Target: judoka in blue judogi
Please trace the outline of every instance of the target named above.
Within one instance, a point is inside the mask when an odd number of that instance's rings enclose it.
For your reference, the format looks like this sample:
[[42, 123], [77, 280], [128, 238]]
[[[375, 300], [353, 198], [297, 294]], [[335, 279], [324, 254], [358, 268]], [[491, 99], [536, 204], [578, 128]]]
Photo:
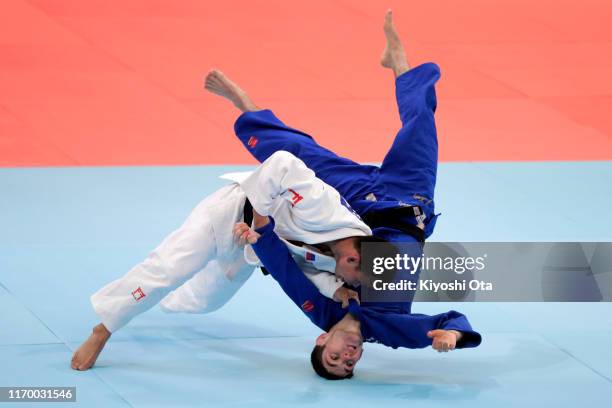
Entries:
[[[235, 133], [248, 151], [261, 163], [276, 151], [285, 150], [297, 156], [325, 182], [338, 190], [348, 203], [372, 229], [375, 235], [389, 242], [421, 243], [433, 233], [438, 216], [435, 212], [434, 197], [437, 170], [438, 144], [434, 116], [437, 104], [435, 86], [440, 76], [439, 66], [430, 62], [410, 69], [402, 45], [393, 25], [390, 10], [385, 17], [384, 31], [388, 42], [380, 63], [394, 72], [397, 104], [402, 125], [380, 166], [363, 165], [342, 157], [317, 144], [310, 135], [286, 125], [271, 110], [258, 108], [244, 91], [219, 71], [211, 70], [206, 79], [206, 89], [230, 100], [243, 112], [235, 124]], [[395, 302], [358, 305], [356, 301], [351, 301], [348, 310], [324, 297], [296, 270], [295, 264], [273, 230], [273, 220], [268, 217], [258, 217], [260, 229], [252, 232], [253, 248], [262, 262], [283, 289], [314, 323], [327, 332], [318, 337], [311, 358], [315, 371], [324, 378], [335, 379], [350, 377], [355, 363], [361, 356], [361, 341], [379, 342], [392, 347], [425, 347], [431, 344], [437, 351], [448, 351], [455, 348], [474, 347], [480, 344], [481, 338], [471, 327], [464, 315], [453, 311], [435, 316], [411, 314], [410, 302], [399, 303]]]

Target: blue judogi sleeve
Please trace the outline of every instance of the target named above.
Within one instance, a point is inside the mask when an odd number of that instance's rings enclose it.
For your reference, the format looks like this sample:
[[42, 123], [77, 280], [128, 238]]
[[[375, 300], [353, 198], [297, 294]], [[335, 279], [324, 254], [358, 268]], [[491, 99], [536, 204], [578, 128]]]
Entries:
[[262, 235], [257, 242], [251, 246], [269, 273], [279, 284], [283, 290], [314, 324], [323, 330], [327, 331], [335, 324], [343, 318], [348, 311], [342, 308], [340, 303], [334, 301], [322, 295], [313, 283], [305, 276], [292, 257], [287, 247], [278, 237], [274, 231], [274, 221], [270, 216], [270, 223], [256, 231]]
[[464, 348], [477, 347], [482, 341], [480, 333], [474, 331], [466, 317], [461, 313], [453, 311], [431, 316], [420, 314], [393, 314], [376, 311], [371, 309], [361, 308], [361, 312], [364, 318], [360, 319], [362, 324], [361, 331], [366, 341], [381, 343], [392, 348], [404, 347], [409, 348], [424, 348], [432, 345], [432, 339], [427, 337], [427, 332], [437, 329], [461, 331], [463, 335], [460, 341], [456, 344], [456, 348]]
[[481, 335], [473, 330], [466, 317], [461, 313], [454, 311], [432, 316], [417, 314], [396, 313], [381, 308], [360, 306], [352, 299], [348, 310], [342, 308], [341, 304], [323, 296], [313, 284], [308, 280], [295, 262], [286, 246], [278, 237], [274, 231], [274, 221], [270, 216], [270, 223], [256, 231], [261, 234], [257, 242], [251, 246], [270, 274], [279, 284], [283, 290], [314, 324], [326, 332], [349, 312], [361, 321], [361, 331], [365, 341], [380, 343], [390, 347], [422, 348], [432, 345], [432, 340], [427, 337], [427, 332], [434, 329], [455, 330], [463, 333], [461, 341], [457, 343], [457, 348], [477, 347], [481, 342]]

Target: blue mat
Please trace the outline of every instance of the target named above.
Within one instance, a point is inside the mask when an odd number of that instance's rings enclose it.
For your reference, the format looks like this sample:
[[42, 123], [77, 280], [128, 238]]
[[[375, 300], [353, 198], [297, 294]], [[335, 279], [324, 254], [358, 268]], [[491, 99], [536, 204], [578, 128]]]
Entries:
[[[317, 378], [309, 367], [308, 355], [318, 331], [282, 293], [271, 279], [257, 273], [228, 305], [211, 315], [167, 315], [154, 308], [114, 335], [93, 371], [77, 372], [69, 368], [70, 355], [97, 322], [89, 303], [89, 294], [126, 271], [181, 222], [202, 198], [225, 183], [216, 176], [248, 167], [207, 166], [203, 167], [153, 167], [0, 169], [0, 386], [77, 386], [77, 402], [65, 406], [103, 407], [118, 406], [146, 407], [165, 406], [246, 406], [333, 405], [402, 407], [471, 406], [606, 406], [612, 393], [611, 304], [468, 304], [416, 303], [414, 312], [435, 313], [453, 308], [463, 310], [484, 336], [482, 347], [442, 355], [428, 350], [394, 350], [368, 344], [353, 380], [333, 384]], [[432, 240], [461, 241], [612, 241], [612, 218], [607, 214], [612, 195], [612, 162], [553, 163], [458, 163], [441, 165], [437, 193], [437, 209], [443, 213]]]

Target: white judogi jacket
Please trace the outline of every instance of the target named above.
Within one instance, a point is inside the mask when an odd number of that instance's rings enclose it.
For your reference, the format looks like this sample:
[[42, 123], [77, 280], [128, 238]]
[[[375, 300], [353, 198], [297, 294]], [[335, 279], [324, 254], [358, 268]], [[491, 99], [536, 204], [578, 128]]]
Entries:
[[[307, 245], [296, 245], [282, 238], [279, 238], [285, 243], [297, 264], [307, 277], [319, 290], [323, 295], [329, 298], [333, 298], [334, 293], [340, 287], [345, 283], [334, 275], [336, 264], [335, 260], [332, 256], [321, 253], [318, 249]], [[244, 249], [245, 260], [250, 264], [254, 266], [263, 266], [250, 245], [246, 245]]]
[[[132, 268], [126, 275], [105, 286], [91, 297], [92, 305], [106, 327], [112, 332], [123, 326], [134, 317], [160, 302], [164, 311], [202, 313], [215, 310], [227, 302], [250, 276], [258, 260], [249, 248], [236, 246], [233, 236], [233, 225], [242, 221], [244, 204], [246, 196], [259, 214], [272, 216], [275, 220], [278, 235], [288, 240], [314, 244], [354, 236], [370, 235], [371, 231], [334, 188], [321, 181], [301, 160], [287, 152], [280, 151], [273, 154], [253, 172], [228, 174], [223, 177], [234, 183], [222, 188], [205, 199], [195, 208], [182, 226], [171, 234], [141, 263]], [[286, 242], [298, 264], [324, 295], [330, 297], [342, 283], [332, 274], [317, 270], [333, 272], [335, 268], [334, 258]]]
[[[276, 222], [275, 231], [288, 247], [297, 263], [324, 295], [331, 298], [336, 289], [344, 284], [339, 279], [319, 272], [323, 271], [335, 273], [335, 261], [333, 257], [321, 253], [314, 248], [307, 248], [292, 244], [287, 240], [300, 241], [306, 244], [316, 244], [353, 236], [371, 235], [371, 230], [348, 205], [336, 190], [316, 177], [313, 171], [306, 167], [302, 161], [288, 152], [281, 151], [274, 154], [254, 172], [229, 173], [220, 177], [239, 184], [254, 208], [259, 214], [272, 216]], [[245, 258], [250, 265], [261, 266], [260, 262], [250, 246], [245, 246]]]

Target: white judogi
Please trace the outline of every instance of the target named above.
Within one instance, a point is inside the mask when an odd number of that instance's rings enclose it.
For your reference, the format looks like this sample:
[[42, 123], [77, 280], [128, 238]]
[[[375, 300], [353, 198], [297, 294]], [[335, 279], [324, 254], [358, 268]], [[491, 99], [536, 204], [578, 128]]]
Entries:
[[[202, 313], [216, 310], [228, 301], [251, 275], [258, 260], [248, 248], [236, 245], [233, 236], [233, 225], [242, 221], [245, 198], [248, 197], [254, 209], [262, 215], [271, 215], [276, 221], [275, 231], [283, 238], [313, 244], [354, 236], [371, 235], [371, 230], [348, 206], [336, 190], [322, 181], [298, 158], [287, 152], [280, 151], [273, 154], [252, 173], [234, 173], [224, 177], [235, 182], [222, 188], [199, 203], [181, 227], [172, 233], [141, 263], [132, 268], [125, 276], [106, 285], [91, 297], [92, 306], [108, 330], [113, 332], [126, 324], [133, 318], [161, 301], [163, 310]], [[332, 258], [317, 253], [314, 259], [305, 255], [310, 250], [287, 243], [294, 256], [309, 278], [316, 284], [324, 295], [330, 297], [342, 283], [329, 273], [318, 273], [313, 264], [332, 273], [336, 264]]]

